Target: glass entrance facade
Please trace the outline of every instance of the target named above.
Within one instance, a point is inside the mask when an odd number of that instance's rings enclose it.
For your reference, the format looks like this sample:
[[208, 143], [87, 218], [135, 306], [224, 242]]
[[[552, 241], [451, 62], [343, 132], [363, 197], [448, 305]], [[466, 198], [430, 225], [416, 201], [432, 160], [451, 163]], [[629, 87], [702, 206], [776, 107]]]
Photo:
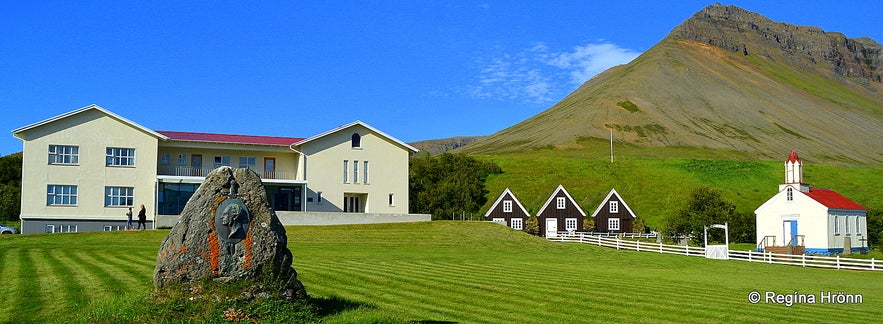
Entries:
[[[187, 202], [200, 186], [200, 184], [177, 183], [166, 183], [160, 182], [158, 190], [158, 214], [163, 215], [180, 215], [184, 208]], [[296, 185], [292, 186], [264, 185], [271, 207], [277, 211], [303, 211], [303, 186]]]

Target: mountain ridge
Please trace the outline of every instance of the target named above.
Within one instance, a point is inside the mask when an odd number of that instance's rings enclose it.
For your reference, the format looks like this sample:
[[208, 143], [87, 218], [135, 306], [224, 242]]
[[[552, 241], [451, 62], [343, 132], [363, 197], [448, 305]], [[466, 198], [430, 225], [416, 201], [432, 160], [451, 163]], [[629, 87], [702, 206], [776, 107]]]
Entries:
[[883, 125], [883, 84], [880, 76], [883, 48], [872, 39], [850, 39], [837, 32], [825, 32], [817, 27], [797, 26], [776, 22], [734, 6], [711, 5], [703, 9], [673, 29], [669, 35], [630, 63], [612, 68], [592, 78], [546, 111], [457, 150], [464, 153], [490, 154], [549, 147], [564, 149], [584, 149], [578, 142], [586, 138], [606, 139], [612, 130], [615, 141], [636, 144], [649, 148], [675, 146], [733, 150], [766, 159], [779, 159], [792, 148], [814, 152], [810, 156], [836, 164], [859, 165], [883, 165]]

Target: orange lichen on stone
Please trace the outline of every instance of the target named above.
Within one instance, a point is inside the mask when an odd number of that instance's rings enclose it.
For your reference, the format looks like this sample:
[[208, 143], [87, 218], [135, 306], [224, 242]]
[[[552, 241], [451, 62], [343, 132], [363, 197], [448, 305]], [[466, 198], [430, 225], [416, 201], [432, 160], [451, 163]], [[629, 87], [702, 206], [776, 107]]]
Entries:
[[214, 220], [218, 206], [228, 197], [220, 196], [216, 198], [215, 204], [212, 207], [209, 214], [210, 216], [207, 220], [212, 233], [208, 235], [209, 246], [208, 257], [208, 262], [211, 267], [213, 274], [218, 275], [220, 272], [219, 263], [220, 253], [220, 249], [217, 234], [216, 236], [215, 222]]
[[248, 269], [251, 265], [252, 259], [253, 258], [252, 253], [252, 248], [253, 238], [250, 232], [249, 231], [246, 235], [243, 246], [244, 245], [246, 249], [244, 258], [244, 262], [242, 266], [244, 269]]

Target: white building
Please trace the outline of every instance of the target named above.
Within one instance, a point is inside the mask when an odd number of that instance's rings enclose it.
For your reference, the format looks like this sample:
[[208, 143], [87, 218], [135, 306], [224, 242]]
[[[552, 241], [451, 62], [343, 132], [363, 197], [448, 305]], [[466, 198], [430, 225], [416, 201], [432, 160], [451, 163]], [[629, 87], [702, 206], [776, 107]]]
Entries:
[[779, 186], [779, 192], [755, 210], [758, 247], [767, 250], [776, 250], [776, 247], [785, 247], [789, 246], [805, 248], [806, 254], [830, 254], [853, 253], [859, 251], [868, 251], [867, 232], [867, 209], [832, 190], [817, 188], [810, 188], [808, 184], [803, 183], [802, 171], [803, 163], [793, 149], [785, 163], [785, 182]]
[[272, 205], [283, 224], [333, 224], [412, 221], [429, 221], [430, 215], [408, 215], [408, 159], [417, 149], [362, 122], [357, 121], [308, 138], [195, 133], [151, 130], [96, 105], [86, 107], [14, 130], [12, 134], [23, 141], [22, 194], [21, 216], [23, 233], [117, 230], [123, 228], [128, 207], [146, 206], [150, 227], [173, 225], [187, 201], [211, 170], [223, 165], [253, 169], [261, 177]]

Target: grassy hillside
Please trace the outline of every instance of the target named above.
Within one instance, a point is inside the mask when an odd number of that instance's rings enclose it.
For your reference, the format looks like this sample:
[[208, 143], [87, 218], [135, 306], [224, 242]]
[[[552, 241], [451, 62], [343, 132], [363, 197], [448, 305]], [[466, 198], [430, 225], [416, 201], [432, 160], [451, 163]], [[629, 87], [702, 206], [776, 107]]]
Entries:
[[[341, 323], [434, 321], [465, 322], [709, 322], [830, 322], [848, 314], [852, 322], [873, 322], [883, 316], [883, 309], [870, 306], [883, 298], [883, 286], [869, 283], [879, 282], [879, 273], [815, 269], [616, 250], [579, 244], [553, 243], [490, 223], [442, 221], [427, 223], [288, 228], [289, 244], [295, 258], [294, 265], [312, 297], [320, 302], [322, 322]], [[167, 231], [122, 232], [2, 236], [0, 242], [0, 322], [25, 322], [132, 323], [157, 310], [141, 306], [152, 288], [151, 279], [156, 252]], [[751, 291], [814, 294], [824, 291], [863, 295], [864, 305], [817, 304], [813, 305], [750, 304], [746, 298]], [[188, 322], [188, 318], [167, 318], [169, 322]]]
[[[602, 140], [583, 139], [578, 142], [584, 149], [575, 150], [548, 148], [505, 154], [481, 156], [498, 164], [505, 173], [490, 177], [487, 184], [489, 201], [482, 210], [482, 215], [504, 189], [508, 186], [530, 212], [535, 213], [558, 185], [562, 184], [587, 213], [591, 214], [612, 187], [617, 189], [629, 206], [653, 228], [663, 226], [665, 218], [684, 207], [691, 191], [695, 188], [706, 185], [722, 190], [723, 198], [736, 204], [738, 211], [751, 212], [777, 192], [778, 186], [784, 179], [784, 161], [788, 152], [782, 152], [781, 161], [759, 161], [746, 154], [730, 151], [679, 147], [651, 149], [634, 145], [617, 143], [615, 147], [615, 161], [611, 164], [609, 158], [609, 143]], [[883, 200], [878, 193], [883, 191], [883, 170], [878, 167], [847, 167], [805, 162], [804, 181], [815, 187], [832, 189], [871, 209], [883, 210]], [[810, 154], [802, 154], [801, 158], [811, 160]]]

